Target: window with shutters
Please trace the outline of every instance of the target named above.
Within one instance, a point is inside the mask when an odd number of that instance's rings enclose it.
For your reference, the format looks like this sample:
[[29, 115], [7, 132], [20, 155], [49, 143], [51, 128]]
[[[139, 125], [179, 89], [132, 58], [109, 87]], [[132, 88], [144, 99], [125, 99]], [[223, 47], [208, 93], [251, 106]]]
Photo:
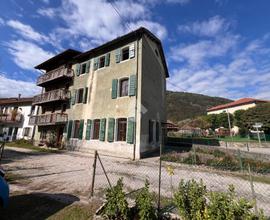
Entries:
[[153, 141], [153, 126], [154, 124], [152, 120], [149, 120], [149, 143], [152, 143]]
[[127, 119], [125, 118], [119, 118], [117, 121], [117, 141], [126, 141], [126, 137], [127, 125]]
[[123, 79], [121, 79], [120, 82], [120, 86], [119, 90], [120, 88], [119, 93], [120, 97], [127, 96], [128, 96], [128, 89], [129, 79], [127, 78]]
[[84, 89], [82, 88], [83, 89], [79, 89], [77, 95], [77, 103], [82, 103], [83, 101]]
[[96, 119], [94, 120], [93, 129], [93, 135], [92, 139], [99, 139], [100, 124], [100, 119]]
[[103, 56], [99, 58], [99, 68], [103, 68], [105, 65], [105, 56]]
[[79, 120], [75, 120], [74, 122], [73, 135], [72, 137], [74, 138], [78, 138], [79, 136], [80, 125], [80, 121]]
[[122, 61], [129, 59], [129, 47], [124, 48], [122, 50], [122, 54], [121, 52], [122, 56], [122, 60], [121, 58]]
[[82, 65], [81, 63], [80, 74], [85, 74], [86, 72], [87, 67], [86, 69], [87, 64], [85, 63], [83, 63]]

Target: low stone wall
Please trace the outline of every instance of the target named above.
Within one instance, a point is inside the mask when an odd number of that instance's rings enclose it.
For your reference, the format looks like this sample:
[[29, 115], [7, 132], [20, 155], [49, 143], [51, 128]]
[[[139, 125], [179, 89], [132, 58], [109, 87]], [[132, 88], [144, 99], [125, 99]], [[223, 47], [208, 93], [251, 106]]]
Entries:
[[266, 148], [270, 148], [270, 143], [268, 142], [262, 142], [261, 145], [257, 142], [231, 142], [219, 141], [220, 146], [223, 147], [237, 147], [235, 148], [243, 147], [247, 147], [247, 145], [248, 143], [248, 147], [253, 148], [258, 148], [262, 147]]

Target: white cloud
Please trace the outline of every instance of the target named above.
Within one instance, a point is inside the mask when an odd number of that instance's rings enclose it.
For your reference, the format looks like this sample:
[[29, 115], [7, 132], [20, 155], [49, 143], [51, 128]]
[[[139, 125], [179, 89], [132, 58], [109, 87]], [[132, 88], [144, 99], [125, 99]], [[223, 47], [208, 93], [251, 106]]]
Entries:
[[177, 4], [184, 5], [190, 2], [192, 0], [162, 0], [164, 1], [158, 0], [139, 0], [139, 2], [146, 4], [154, 5], [161, 4]]
[[[270, 66], [269, 62], [270, 52], [267, 41], [263, 38], [247, 43], [245, 47], [240, 49], [236, 43], [231, 48], [234, 52], [231, 54], [225, 51], [226, 57], [225, 61], [222, 56], [213, 62], [209, 61], [208, 57], [204, 57], [198, 65], [183, 64], [178, 68], [173, 69], [171, 72], [171, 76], [168, 80], [168, 89], [177, 90], [205, 94], [212, 96], [220, 96], [235, 99], [246, 97], [252, 97], [257, 98], [270, 99], [270, 89], [269, 85], [270, 77]], [[211, 48], [209, 47], [208, 49], [211, 54]]]
[[46, 17], [53, 18], [56, 16], [56, 11], [52, 8], [41, 8], [37, 10], [37, 13], [41, 15]]
[[22, 36], [27, 39], [33, 40], [41, 43], [45, 41], [45, 42], [49, 40], [48, 37], [47, 37], [36, 31], [29, 25], [24, 24], [17, 20], [9, 20], [8, 22], [7, 20], [7, 25], [11, 27], [16, 31]]
[[26, 69], [33, 70], [33, 67], [42, 62], [43, 62], [55, 55], [54, 54], [50, 52], [44, 50], [40, 47], [33, 43], [27, 41], [21, 40], [15, 40], [7, 43], [4, 45], [8, 47], [8, 51], [12, 56], [13, 61], [20, 67], [23, 69]]
[[167, 32], [166, 28], [161, 24], [154, 21], [153, 20], [151, 12], [149, 8], [149, 4], [145, 4], [140, 1], [122, 0], [118, 0], [110, 3], [104, 0], [92, 0], [90, 5], [88, 0], [62, 0], [61, 6], [57, 8], [44, 8], [39, 10], [38, 13], [51, 18], [61, 19], [65, 23], [65, 27], [59, 27], [49, 34], [50, 37], [54, 43], [60, 45], [62, 41], [69, 41], [71, 44], [77, 41], [81, 37], [85, 38], [84, 43], [87, 40], [94, 44], [95, 42], [101, 44], [107, 41], [111, 40], [124, 34], [138, 27], [144, 25], [160, 37], [163, 38], [166, 36]]
[[17, 97], [19, 93], [22, 94], [23, 97], [30, 97], [36, 94], [40, 93], [40, 88], [36, 86], [36, 84], [32, 82], [28, 82], [19, 80], [10, 79], [5, 76], [0, 74], [0, 92], [1, 90], [0, 98], [7, 97]]
[[178, 27], [178, 31], [181, 33], [190, 33], [196, 35], [203, 36], [214, 37], [220, 34], [225, 32], [229, 29], [230, 25], [230, 23], [228, 22], [223, 18], [219, 16], [214, 16], [205, 21], [197, 21], [189, 24], [183, 25], [179, 25]]
[[202, 40], [196, 43], [186, 45], [184, 44], [177, 46], [171, 48], [171, 54], [170, 59], [180, 62], [186, 62], [192, 65], [197, 65], [201, 63], [207, 59], [212, 58], [224, 56], [228, 51], [236, 45], [238, 38], [238, 36], [229, 35], [227, 36], [226, 36], [211, 40]]

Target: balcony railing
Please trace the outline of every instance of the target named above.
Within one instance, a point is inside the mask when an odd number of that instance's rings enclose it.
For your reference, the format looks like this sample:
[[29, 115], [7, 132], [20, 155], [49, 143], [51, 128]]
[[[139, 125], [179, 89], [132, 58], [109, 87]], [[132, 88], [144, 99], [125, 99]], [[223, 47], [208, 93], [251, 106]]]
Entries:
[[37, 95], [33, 97], [33, 105], [38, 104], [50, 102], [61, 100], [65, 100], [69, 99], [69, 92], [63, 89], [56, 89], [58, 90], [53, 90], [48, 92], [42, 93], [44, 94]]
[[0, 116], [0, 123], [6, 123], [11, 124], [9, 123], [16, 124], [21, 123], [23, 119], [23, 115], [21, 114], [16, 114], [16, 115], [9, 113], [11, 114], [5, 114], [4, 116], [4, 114]]
[[48, 72], [39, 76], [37, 80], [37, 85], [42, 85], [42, 84], [53, 80], [58, 79], [62, 77], [72, 77], [73, 75], [73, 70], [69, 68], [65, 68], [61, 67], [61, 68], [56, 69]]
[[29, 125], [50, 125], [61, 124], [65, 124], [68, 120], [68, 115], [64, 113], [54, 113], [50, 114], [38, 115], [30, 116], [29, 123]]

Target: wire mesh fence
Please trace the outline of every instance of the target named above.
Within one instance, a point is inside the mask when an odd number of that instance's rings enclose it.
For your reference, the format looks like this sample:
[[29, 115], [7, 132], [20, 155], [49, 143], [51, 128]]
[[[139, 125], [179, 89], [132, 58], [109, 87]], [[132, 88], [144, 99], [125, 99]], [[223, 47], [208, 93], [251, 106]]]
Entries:
[[[124, 187], [128, 197], [133, 198], [137, 191], [143, 187], [146, 180], [150, 182], [150, 189], [153, 195], [154, 202], [158, 208], [159, 204], [162, 210], [173, 207], [174, 201], [174, 195], [178, 187], [180, 180], [188, 181], [189, 180], [194, 180], [198, 181], [202, 180], [209, 192], [227, 192], [230, 185], [233, 185], [236, 193], [239, 198], [245, 198], [253, 204], [255, 213], [259, 210], [263, 210], [265, 215], [270, 216], [270, 160], [269, 155], [262, 153], [253, 153], [247, 150], [245, 145], [245, 150], [233, 149], [230, 147], [220, 147], [208, 145], [199, 145], [192, 143], [182, 143], [179, 145], [170, 145], [169, 142], [163, 147], [161, 156], [151, 157], [137, 161], [122, 160], [114, 163], [105, 156], [99, 155], [99, 159], [96, 164], [95, 183], [93, 187], [93, 191], [95, 195], [104, 195], [105, 189], [115, 184], [119, 178], [123, 178]], [[160, 161], [161, 157], [161, 166], [159, 169]]]

